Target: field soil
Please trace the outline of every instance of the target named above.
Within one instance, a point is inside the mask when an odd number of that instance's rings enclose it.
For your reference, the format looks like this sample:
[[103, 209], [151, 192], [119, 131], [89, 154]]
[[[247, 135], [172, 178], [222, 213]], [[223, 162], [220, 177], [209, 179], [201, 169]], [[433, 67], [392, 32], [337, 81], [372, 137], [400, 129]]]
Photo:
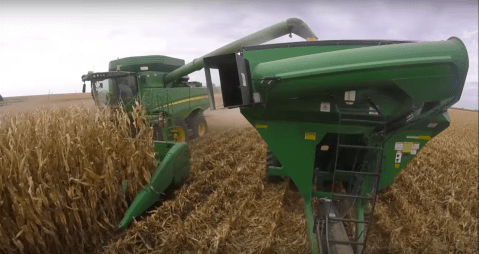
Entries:
[[73, 106], [82, 106], [92, 108], [96, 107], [90, 94], [90, 93], [81, 94], [74, 93], [76, 94], [57, 94], [47, 95], [29, 96], [9, 97], [5, 97], [3, 102], [4, 106], [0, 105], [0, 114], [11, 113], [15, 114], [23, 112], [29, 112], [36, 109], [44, 109], [63, 108]]
[[[308, 253], [308, 246], [303, 205], [301, 196], [289, 181], [273, 184], [264, 181], [266, 153], [267, 146], [256, 131], [236, 109], [217, 109], [204, 112], [210, 130], [206, 136], [191, 143], [192, 170], [183, 184], [174, 188], [172, 196], [124, 231], [112, 233], [106, 241], [96, 247], [96, 253]], [[394, 184], [381, 191], [376, 207], [375, 220], [368, 244], [370, 253], [479, 253], [478, 244], [479, 208], [478, 197], [478, 113], [466, 110], [450, 109], [451, 126], [428, 143], [417, 156], [398, 176]], [[5, 98], [6, 106], [0, 107], [0, 120], [2, 114], [17, 114], [38, 109], [67, 108], [71, 106], [96, 108], [89, 94], [68, 94], [10, 98]]]

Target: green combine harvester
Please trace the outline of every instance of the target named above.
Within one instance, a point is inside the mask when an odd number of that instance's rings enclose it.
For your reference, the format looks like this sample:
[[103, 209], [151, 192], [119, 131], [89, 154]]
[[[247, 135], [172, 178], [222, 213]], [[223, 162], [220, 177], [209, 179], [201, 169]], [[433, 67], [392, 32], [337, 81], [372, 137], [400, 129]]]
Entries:
[[[468, 69], [468, 54], [460, 38], [452, 37], [447, 40], [431, 42], [378, 40], [351, 40], [317, 41], [317, 37], [302, 20], [293, 18], [264, 29], [225, 46], [157, 78], [157, 84], [173, 84], [189, 73], [205, 68], [211, 108], [215, 109], [210, 69], [218, 69], [221, 83], [223, 103], [227, 108], [240, 107], [241, 112], [268, 144], [267, 175], [271, 178], [290, 178], [303, 196], [311, 253], [362, 253], [366, 246], [368, 227], [372, 222], [375, 202], [378, 191], [393, 183], [395, 177], [431, 139], [450, 125], [447, 109], [460, 99]], [[136, 198], [119, 227], [123, 228], [157, 200], [167, 183], [180, 181], [189, 168], [187, 145], [169, 141], [155, 142], [159, 166], [150, 183]], [[280, 44], [258, 45], [292, 32], [308, 41]]]
[[[162, 76], [184, 65], [184, 60], [160, 55], [130, 57], [114, 60], [109, 63], [109, 72], [90, 73], [82, 76], [82, 82], [90, 81], [92, 96], [97, 106], [104, 108], [117, 108], [122, 107], [130, 113], [136, 101], [140, 101], [145, 109], [148, 122], [152, 125], [155, 131], [155, 140], [175, 140], [179, 142], [187, 142], [191, 138], [201, 137], [206, 133], [207, 124], [202, 113], [209, 107], [207, 92], [200, 82], [188, 82], [188, 76], [182, 77], [172, 82], [162, 83]], [[86, 85], [84, 83], [82, 92], [85, 92]]]

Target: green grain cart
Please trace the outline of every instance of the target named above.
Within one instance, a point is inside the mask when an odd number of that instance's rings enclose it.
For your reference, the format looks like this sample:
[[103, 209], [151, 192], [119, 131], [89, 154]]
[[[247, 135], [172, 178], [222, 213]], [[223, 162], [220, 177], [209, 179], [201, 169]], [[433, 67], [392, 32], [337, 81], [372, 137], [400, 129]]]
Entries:
[[[197, 82], [188, 82], [188, 77], [182, 77], [176, 80], [166, 83], [161, 80], [164, 75], [184, 65], [184, 60], [160, 55], [129, 57], [111, 61], [108, 72], [89, 73], [81, 77], [83, 81], [91, 81], [91, 93], [96, 104], [100, 107], [117, 108], [121, 106], [129, 112], [136, 101], [140, 101], [146, 111], [146, 117], [155, 130], [155, 140], [171, 140], [171, 135], [179, 142], [185, 142], [192, 138], [203, 136], [206, 132], [207, 124], [202, 113], [209, 107], [209, 102], [206, 89]], [[85, 92], [85, 83], [82, 91]], [[169, 120], [172, 124], [166, 124]]]
[[[240, 107], [241, 112], [268, 144], [267, 175], [271, 177], [290, 178], [303, 196], [311, 253], [360, 253], [365, 250], [369, 226], [372, 222], [377, 191], [393, 183], [395, 177], [431, 139], [449, 126], [448, 108], [460, 99], [468, 69], [468, 55], [464, 45], [460, 39], [452, 37], [447, 40], [431, 42], [378, 40], [351, 40], [317, 41], [317, 36], [300, 19], [289, 19], [229, 44], [157, 78], [159, 84], [173, 84], [185, 76], [204, 67], [209, 95], [213, 94], [210, 69], [219, 69], [224, 107]], [[150, 183], [136, 198], [120, 225], [121, 229], [156, 201], [169, 182], [182, 180], [175, 172], [188, 172], [189, 166], [187, 147], [171, 142], [155, 142], [159, 166]], [[292, 32], [308, 41], [256, 46], [273, 39]], [[213, 99], [210, 107], [216, 108]]]
[[219, 69], [224, 106], [229, 107], [240, 107], [242, 114], [257, 130], [268, 145], [268, 176], [289, 177], [300, 191], [304, 200], [311, 253], [362, 253], [366, 244], [368, 227], [372, 222], [377, 191], [393, 183], [395, 177], [431, 139], [450, 125], [447, 110], [460, 99], [468, 70], [468, 54], [462, 41], [454, 36], [447, 40], [430, 42], [377, 40], [345, 40], [302, 42], [243, 47], [238, 52], [203, 58], [208, 85], [211, 89], [210, 68]]

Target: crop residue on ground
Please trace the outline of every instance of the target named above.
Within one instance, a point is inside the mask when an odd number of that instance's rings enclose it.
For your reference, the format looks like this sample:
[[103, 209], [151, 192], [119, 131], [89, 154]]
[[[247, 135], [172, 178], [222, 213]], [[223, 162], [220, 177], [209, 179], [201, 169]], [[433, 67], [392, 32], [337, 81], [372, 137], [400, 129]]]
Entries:
[[[5, 115], [0, 118], [0, 252], [13, 253], [81, 253], [85, 252], [112, 253], [309, 253], [302, 198], [289, 181], [276, 184], [265, 183], [266, 144], [253, 128], [233, 129], [213, 132], [191, 143], [192, 169], [185, 182], [176, 188], [171, 198], [124, 231], [117, 232], [116, 227], [127, 207], [127, 197], [131, 200], [152, 174], [151, 128], [147, 128], [134, 139], [129, 138], [129, 127], [124, 116], [117, 122], [111, 121], [111, 115], [100, 114], [95, 110], [72, 107], [67, 109], [41, 110], [26, 114]], [[451, 126], [428, 143], [417, 156], [398, 176], [394, 184], [380, 192], [376, 206], [375, 223], [370, 235], [368, 245], [371, 253], [478, 253], [478, 133], [478, 112], [450, 110]], [[124, 189], [124, 180], [128, 180], [126, 197]], [[216, 125], [211, 119], [210, 126]], [[208, 119], [221, 116], [213, 115]]]

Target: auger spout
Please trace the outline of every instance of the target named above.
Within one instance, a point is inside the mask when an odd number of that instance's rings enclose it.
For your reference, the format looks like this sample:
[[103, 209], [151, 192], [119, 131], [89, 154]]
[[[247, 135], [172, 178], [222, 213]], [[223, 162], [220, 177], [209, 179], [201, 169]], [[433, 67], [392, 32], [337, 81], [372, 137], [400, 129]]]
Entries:
[[296, 18], [291, 18], [261, 30], [235, 41], [209, 53], [201, 57], [195, 59], [191, 62], [169, 73], [164, 76], [164, 82], [165, 84], [180, 78], [195, 71], [201, 70], [204, 66], [203, 58], [208, 57], [237, 52], [243, 47], [257, 45], [267, 42], [287, 34], [293, 33], [309, 41], [315, 41], [319, 39], [314, 32], [309, 27], [309, 26], [300, 19]]

